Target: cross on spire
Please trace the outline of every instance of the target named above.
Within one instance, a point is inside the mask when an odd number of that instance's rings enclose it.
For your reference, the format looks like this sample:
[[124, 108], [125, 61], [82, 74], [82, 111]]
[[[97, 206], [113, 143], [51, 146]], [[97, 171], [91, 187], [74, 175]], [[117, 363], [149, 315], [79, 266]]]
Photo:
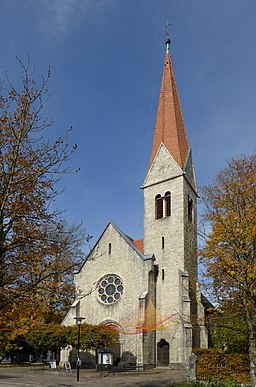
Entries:
[[171, 24], [170, 22], [166, 22], [166, 26], [164, 27], [166, 35], [166, 53], [169, 54], [170, 52], [170, 42], [171, 44], [170, 35], [170, 30]]
[[168, 22], [166, 22], [166, 26], [164, 27], [166, 35], [166, 40], [170, 39], [170, 28], [172, 23]]

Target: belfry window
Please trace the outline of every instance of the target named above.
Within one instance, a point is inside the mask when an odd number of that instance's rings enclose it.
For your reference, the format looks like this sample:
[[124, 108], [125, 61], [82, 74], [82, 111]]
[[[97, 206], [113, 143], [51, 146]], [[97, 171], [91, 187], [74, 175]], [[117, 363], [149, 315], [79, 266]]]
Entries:
[[162, 199], [161, 195], [157, 195], [155, 198], [155, 205], [156, 219], [164, 218], [163, 217], [163, 197]]
[[192, 223], [193, 219], [193, 201], [188, 194], [188, 218]]
[[171, 194], [168, 190], [163, 197], [160, 194], [156, 195], [155, 200], [155, 217], [156, 219], [160, 219], [164, 217], [169, 217], [171, 214]]

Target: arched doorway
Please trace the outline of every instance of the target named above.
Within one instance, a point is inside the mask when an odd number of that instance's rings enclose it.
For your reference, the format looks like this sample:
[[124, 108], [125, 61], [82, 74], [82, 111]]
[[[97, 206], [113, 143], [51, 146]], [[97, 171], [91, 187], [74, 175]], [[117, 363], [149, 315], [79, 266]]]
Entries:
[[[120, 361], [120, 342], [116, 342], [118, 343], [113, 343], [110, 348], [113, 350], [113, 365], [118, 365], [118, 364]], [[102, 325], [104, 325], [116, 331], [120, 334], [121, 330], [121, 328], [117, 323], [113, 322], [106, 322]]]
[[169, 344], [165, 339], [161, 339], [159, 343], [157, 345], [157, 365], [166, 366], [170, 365], [169, 364]]

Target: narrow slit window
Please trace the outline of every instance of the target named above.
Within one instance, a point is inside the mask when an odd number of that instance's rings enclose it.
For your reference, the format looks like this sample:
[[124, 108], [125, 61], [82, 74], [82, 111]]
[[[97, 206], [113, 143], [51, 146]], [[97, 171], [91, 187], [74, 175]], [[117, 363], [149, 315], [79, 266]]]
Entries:
[[162, 269], [162, 280], [164, 280], [165, 274], [165, 269]]
[[155, 197], [155, 213], [156, 219], [164, 218], [163, 217], [163, 200], [160, 194]]
[[193, 219], [193, 200], [189, 198], [191, 197], [188, 194], [188, 218], [192, 223]]
[[162, 249], [164, 249], [165, 245], [165, 240], [163, 235], [162, 237]]
[[111, 243], [109, 243], [108, 250], [108, 254], [111, 255], [111, 252], [112, 248]]
[[171, 194], [169, 191], [165, 193], [165, 216], [167, 217], [171, 216]]

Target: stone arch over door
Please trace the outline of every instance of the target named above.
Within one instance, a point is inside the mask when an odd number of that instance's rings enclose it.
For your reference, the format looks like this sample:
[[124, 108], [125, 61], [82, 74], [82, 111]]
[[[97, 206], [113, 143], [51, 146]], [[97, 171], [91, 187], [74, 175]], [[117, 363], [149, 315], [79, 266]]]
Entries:
[[[120, 363], [121, 353], [121, 348], [120, 341], [116, 343], [113, 343], [110, 347], [113, 351], [113, 365], [118, 365], [119, 361]], [[106, 321], [108, 322], [104, 322], [100, 325], [104, 325], [114, 330], [120, 334], [123, 330], [120, 325], [115, 322], [111, 321]]]
[[166, 366], [170, 365], [169, 364], [169, 343], [164, 339], [162, 339], [158, 342], [157, 347], [157, 365]]

